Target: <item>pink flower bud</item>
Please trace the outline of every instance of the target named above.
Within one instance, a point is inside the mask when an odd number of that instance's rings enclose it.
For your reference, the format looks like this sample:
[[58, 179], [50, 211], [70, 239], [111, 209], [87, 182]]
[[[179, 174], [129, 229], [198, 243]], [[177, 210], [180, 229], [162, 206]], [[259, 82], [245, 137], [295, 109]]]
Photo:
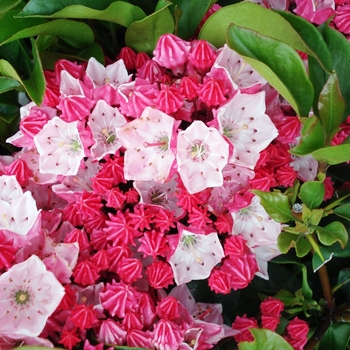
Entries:
[[152, 59], [144, 52], [139, 52], [141, 53], [137, 53], [137, 54], [135, 62], [135, 67], [137, 70], [141, 68], [145, 63], [147, 61]]
[[183, 75], [185, 68], [185, 63], [188, 59], [188, 55], [191, 49], [191, 44], [172, 34], [166, 34], [161, 36], [153, 53], [154, 55], [153, 60], [162, 66], [168, 69], [171, 69], [174, 75]]
[[195, 100], [198, 96], [198, 90], [200, 86], [200, 85], [197, 78], [193, 76], [187, 76], [182, 78], [180, 85], [180, 91], [185, 97], [187, 100], [191, 101]]
[[196, 42], [194, 42], [194, 46], [189, 54], [189, 61], [192, 65], [201, 75], [205, 75], [209, 71], [213, 64], [216, 58], [216, 56], [213, 50], [207, 41], [203, 40], [199, 40]]
[[125, 66], [128, 71], [132, 71], [135, 70], [135, 64], [137, 55], [136, 54], [130, 47], [123, 47], [119, 53], [116, 59], [118, 60], [121, 59], [124, 61]]
[[210, 108], [211, 107], [216, 107], [223, 103], [227, 100], [224, 89], [220, 81], [214, 78], [209, 78], [203, 85], [198, 92], [198, 95], [201, 100]]
[[169, 115], [170, 115], [177, 112], [183, 105], [183, 97], [179, 90], [173, 87], [169, 87], [162, 90], [160, 92], [155, 101], [155, 103], [157, 103], [159, 109]]

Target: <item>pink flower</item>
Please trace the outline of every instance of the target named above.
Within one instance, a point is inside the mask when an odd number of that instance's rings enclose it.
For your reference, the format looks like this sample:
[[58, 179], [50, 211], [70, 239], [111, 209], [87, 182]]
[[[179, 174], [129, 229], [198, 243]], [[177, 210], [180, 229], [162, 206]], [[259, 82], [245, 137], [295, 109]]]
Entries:
[[0, 276], [0, 307], [2, 311], [0, 315], [0, 334], [19, 339], [27, 336], [32, 337], [38, 336], [43, 329], [49, 316], [53, 313], [61, 301], [65, 292], [64, 289], [51, 272], [47, 271], [45, 265], [36, 255], [32, 255], [29, 259], [21, 263], [15, 265]]
[[197, 233], [192, 231], [178, 222], [178, 229], [179, 233], [176, 235], [168, 235], [169, 242], [175, 247], [174, 252], [167, 258], [173, 270], [175, 281], [178, 285], [189, 282], [192, 280], [205, 279], [209, 276], [214, 266], [219, 263], [224, 256], [223, 248], [220, 243], [216, 232], [212, 232], [208, 234], [202, 233]]
[[34, 141], [40, 156], [39, 161], [40, 172], [45, 173], [61, 175], [76, 175], [79, 169], [80, 163], [85, 156], [83, 147], [77, 127], [77, 122], [73, 122], [67, 123], [58, 117], [55, 117], [48, 122], [38, 134], [34, 137]]
[[298, 15], [306, 19], [311, 22], [316, 24], [320, 24], [328, 20], [335, 12], [334, 10], [335, 6], [334, 0], [319, 0], [315, 1], [311, 0], [296, 0], [297, 8], [293, 11]]
[[223, 182], [222, 170], [227, 163], [229, 152], [229, 148], [227, 143], [217, 130], [211, 127], [208, 128], [202, 121], [195, 121], [184, 131], [179, 132], [178, 136], [177, 153], [178, 172], [184, 185], [189, 193], [194, 193], [199, 192], [209, 187], [221, 186]]
[[281, 313], [284, 309], [284, 303], [280, 300], [276, 298], [274, 298], [270, 296], [266, 299], [260, 304], [260, 308], [262, 315], [269, 316], [280, 317]]
[[99, 333], [98, 340], [99, 342], [107, 344], [123, 345], [125, 341], [127, 333], [121, 326], [119, 323], [111, 319], [107, 319], [107, 320], [102, 321]]
[[253, 335], [249, 332], [249, 328], [258, 328], [257, 320], [254, 318], [249, 318], [245, 315], [241, 316], [243, 317], [237, 316], [235, 320], [232, 324], [232, 328], [235, 330], [239, 331], [239, 333], [235, 335], [234, 336], [234, 337], [237, 342], [248, 341], [250, 341], [249, 342], [254, 340]]
[[191, 44], [172, 34], [163, 34], [159, 39], [153, 54], [154, 55], [153, 60], [162, 66], [166, 68], [171, 69], [174, 75], [183, 75], [185, 68], [185, 62], [187, 61], [189, 53], [191, 49]]
[[235, 164], [252, 169], [254, 168], [259, 158], [259, 153], [269, 145], [269, 144], [278, 134], [277, 130], [269, 117], [265, 113], [265, 92], [253, 94], [243, 94], [238, 91], [231, 101], [217, 110], [216, 115], [219, 126], [219, 130], [223, 135], [227, 137], [234, 147], [234, 152], [229, 161]]
[[118, 139], [116, 135], [116, 128], [123, 125], [128, 121], [124, 118], [121, 114], [117, 108], [113, 108], [103, 100], [99, 100], [89, 118], [88, 124], [92, 130], [93, 136], [95, 142], [91, 149], [91, 152], [94, 160], [99, 160], [103, 158], [106, 154], [114, 154], [121, 146]]
[[338, 6], [336, 11], [336, 15], [334, 19], [334, 24], [337, 26], [338, 30], [345, 34], [346, 34], [350, 35], [350, 5], [346, 5], [342, 6]]

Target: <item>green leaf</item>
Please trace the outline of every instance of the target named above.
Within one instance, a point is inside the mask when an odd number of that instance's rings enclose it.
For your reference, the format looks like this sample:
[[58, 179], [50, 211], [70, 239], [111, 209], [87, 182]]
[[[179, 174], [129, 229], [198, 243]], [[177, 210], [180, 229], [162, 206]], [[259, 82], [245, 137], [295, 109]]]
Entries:
[[165, 7], [160, 10], [154, 13], [139, 21], [134, 22], [128, 27], [126, 31], [125, 38], [126, 45], [130, 47], [134, 50], [138, 52], [145, 52], [151, 55], [155, 48], [157, 43], [160, 36], [166, 33], [172, 33], [174, 30], [174, 22], [168, 7]]
[[[98, 2], [84, 6], [80, 5], [73, 5], [71, 0], [69, 6], [61, 8], [56, 12], [49, 11], [40, 8], [36, 8], [35, 16], [51, 18], [64, 18], [87, 19], [103, 20], [119, 24], [123, 26], [127, 27], [132, 23], [145, 17], [145, 13], [138, 7], [123, 1], [116, 1], [112, 3], [107, 7], [103, 7], [99, 6], [99, 9], [96, 9], [94, 4]], [[16, 16], [20, 17], [33, 16], [34, 14], [27, 10], [28, 5]], [[112, 2], [107, 0], [106, 4]]]
[[346, 105], [339, 88], [338, 78], [335, 72], [332, 72], [329, 77], [327, 82], [323, 88], [320, 94], [318, 104], [318, 111], [326, 136], [326, 144], [330, 144], [333, 137], [337, 131], [339, 126], [342, 122], [345, 106]]
[[282, 350], [280, 349], [287, 350], [293, 350], [293, 347], [281, 336], [275, 332], [267, 329], [251, 328], [248, 330], [253, 334], [254, 340], [253, 342], [240, 342], [238, 346], [238, 350]]
[[258, 190], [252, 190], [253, 193], [260, 197], [260, 201], [262, 205], [265, 209], [269, 216], [273, 219], [278, 222], [283, 223], [296, 219], [291, 211], [289, 202], [288, 197], [280, 192], [266, 192]]
[[302, 60], [295, 50], [288, 45], [280, 41], [260, 34], [251, 30], [231, 24], [228, 28], [227, 33], [227, 45], [239, 54], [271, 84], [292, 106], [299, 116], [308, 116], [313, 102], [313, 88], [311, 83], [307, 76]]
[[277, 242], [278, 247], [281, 252], [281, 253], [286, 254], [290, 249], [294, 247], [296, 251], [296, 253], [299, 258], [304, 256], [308, 254], [311, 248], [311, 245], [308, 240], [305, 239], [303, 234], [296, 235], [288, 232], [281, 232], [278, 237]]
[[15, 69], [8, 61], [4, 60], [0, 60], [0, 74], [6, 77], [14, 79], [21, 83], [32, 100], [39, 106], [43, 100], [45, 89], [45, 80], [38, 51], [35, 43], [33, 39], [31, 39], [32, 46], [32, 50], [34, 65], [31, 76], [28, 80], [22, 80], [18, 74]]
[[324, 162], [330, 165], [334, 165], [349, 161], [350, 159], [350, 144], [343, 144], [339, 145], [333, 146], [328, 147], [320, 148], [312, 152], [311, 155], [317, 160], [321, 162]]
[[325, 192], [325, 188], [323, 182], [317, 181], [307, 181], [301, 185], [299, 194], [300, 198], [307, 207], [312, 210], [318, 207], [323, 201], [324, 196]]
[[0, 93], [5, 93], [3, 92], [9, 91], [16, 88], [21, 85], [18, 81], [12, 78], [6, 77], [0, 77]]
[[339, 242], [342, 248], [344, 249], [348, 241], [348, 235], [347, 231], [345, 227], [341, 222], [337, 221], [334, 221], [324, 227], [318, 227], [316, 228], [316, 232], [321, 243], [327, 246], [329, 246], [335, 243], [335, 242]]
[[[13, 18], [5, 21], [4, 18], [0, 21], [0, 26], [7, 26], [11, 27], [11, 30], [7, 29], [6, 31], [0, 31], [0, 45], [16, 40], [40, 35], [56, 35], [75, 47], [84, 47], [93, 43], [94, 41], [94, 35], [92, 29], [86, 23], [71, 20], [59, 19], [47, 22], [46, 20], [34, 18], [24, 18], [26, 19]], [[21, 21], [27, 23], [23, 29], [22, 27]], [[39, 21], [42, 23], [34, 23]], [[75, 34], [79, 32], [79, 35]]]
[[69, 6], [74, 5], [81, 5], [95, 9], [99, 10], [103, 10], [107, 8], [107, 7], [116, 0], [98, 0], [100, 1], [92, 0], [58, 0], [54, 1], [40, 0], [30, 0], [27, 4], [19, 14], [21, 16], [49, 16]]
[[340, 90], [343, 97], [346, 102], [345, 110], [343, 116], [343, 121], [347, 118], [350, 113], [350, 86], [349, 82], [350, 78], [350, 44], [347, 40], [343, 34], [325, 24], [322, 24], [319, 29], [330, 51], [333, 61], [333, 68], [336, 72], [338, 77]]
[[14, 8], [21, 3], [21, 0], [1, 0], [0, 3], [0, 15], [7, 12], [13, 8]]
[[225, 39], [227, 28], [231, 23], [257, 32], [268, 37], [276, 39], [289, 45], [295, 49], [303, 51], [312, 54], [299, 35], [286, 20], [277, 13], [256, 4], [249, 2], [241, 2], [233, 5], [223, 7], [208, 18], [201, 30], [199, 35], [199, 39], [203, 39], [208, 41], [217, 47], [222, 47], [226, 41]]
[[350, 221], [350, 204], [346, 204], [338, 207], [333, 210], [335, 214]]
[[[319, 247], [319, 251], [317, 254], [313, 254], [312, 261], [312, 267], [314, 272], [315, 272], [321, 267], [332, 259], [333, 255], [333, 252], [331, 252], [323, 247]], [[320, 255], [321, 253], [321, 257]]]
[[322, 36], [313, 24], [301, 17], [285, 11], [276, 11], [277, 13], [290, 23], [293, 28], [300, 36], [302, 40], [307, 47], [309, 51], [304, 51], [315, 58], [321, 65], [325, 71], [331, 72], [332, 68], [332, 58], [329, 50]]
[[289, 151], [294, 155], [301, 156], [306, 155], [320, 148], [324, 147], [324, 131], [320, 121], [316, 116], [312, 116], [307, 118], [301, 132], [301, 137], [298, 145]]
[[340, 350], [344, 350], [346, 349], [350, 339], [350, 323], [340, 323], [336, 322], [331, 324], [327, 331], [322, 338], [317, 348], [319, 350], [328, 350], [333, 349]]
[[337, 285], [333, 287], [332, 292], [335, 293], [335, 292], [349, 283], [350, 283], [350, 268], [346, 268], [339, 271]]
[[194, 34], [207, 10], [209, 9], [211, 4], [211, 0], [194, 0], [190, 1], [186, 0], [172, 0], [173, 6], [170, 7], [178, 6], [182, 13], [182, 14], [178, 22], [178, 30], [177, 35], [185, 40], [189, 39]]

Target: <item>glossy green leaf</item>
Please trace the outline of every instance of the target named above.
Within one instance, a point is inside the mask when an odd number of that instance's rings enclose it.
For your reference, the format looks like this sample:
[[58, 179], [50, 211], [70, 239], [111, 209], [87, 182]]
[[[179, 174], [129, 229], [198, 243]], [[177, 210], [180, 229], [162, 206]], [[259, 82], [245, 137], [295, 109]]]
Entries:
[[194, 34], [200, 23], [203, 17], [211, 5], [211, 0], [190, 0], [192, 1], [184, 0], [172, 0], [171, 2], [180, 9], [182, 14], [178, 22], [177, 35], [183, 39], [187, 40]]
[[275, 11], [286, 20], [300, 36], [302, 40], [307, 47], [309, 51], [304, 51], [315, 58], [321, 65], [324, 70], [330, 73], [332, 69], [332, 58], [329, 49], [324, 41], [322, 36], [315, 26], [303, 18], [286, 11]]
[[292, 213], [290, 207], [289, 201], [287, 196], [286, 196], [280, 192], [266, 192], [258, 190], [253, 190], [252, 192], [260, 197], [260, 201], [264, 208], [271, 218], [278, 222], [283, 223], [296, 219]]
[[6, 12], [7, 12], [15, 7], [21, 3], [21, 0], [1, 0], [0, 3], [0, 15]]
[[218, 48], [224, 45], [226, 41], [226, 32], [228, 27], [231, 23], [257, 32], [268, 37], [273, 38], [286, 43], [295, 49], [310, 53], [307, 47], [298, 34], [286, 20], [277, 13], [251, 2], [242, 2], [232, 5], [223, 7], [208, 18], [201, 30], [199, 35], [199, 39], [203, 39], [208, 41]]
[[333, 210], [335, 214], [350, 221], [350, 204], [346, 204], [338, 207]]
[[172, 33], [174, 30], [174, 22], [170, 12], [168, 8], [166, 6], [160, 10], [154, 13], [139, 21], [134, 22], [128, 27], [126, 31], [125, 38], [126, 45], [130, 47], [134, 50], [138, 52], [145, 52], [151, 55], [155, 48], [157, 43], [160, 36], [166, 33]]
[[317, 181], [307, 181], [301, 185], [299, 194], [300, 198], [307, 207], [312, 210], [318, 207], [323, 201], [324, 196], [325, 192], [325, 188], [323, 182]]
[[69, 6], [74, 5], [80, 5], [99, 10], [103, 10], [107, 8], [107, 7], [116, 0], [98, 0], [100, 1], [92, 0], [57, 0], [53, 1], [41, 0], [30, 0], [27, 4], [19, 14], [21, 16], [49, 16]]
[[298, 145], [289, 151], [294, 155], [301, 156], [309, 154], [314, 151], [320, 148], [324, 147], [325, 143], [324, 138], [324, 131], [320, 121], [316, 116], [312, 116], [308, 118], [303, 126], [301, 133], [301, 137]]
[[345, 268], [347, 269], [340, 270], [339, 272], [337, 284], [333, 287], [332, 292], [334, 293], [341, 288], [350, 283], [350, 268]]
[[310, 252], [311, 248], [311, 243], [310, 245], [309, 241], [304, 238], [303, 234], [296, 235], [288, 232], [281, 232], [278, 237], [277, 242], [278, 247], [281, 252], [281, 253], [286, 254], [291, 248], [295, 248], [297, 256], [300, 258], [306, 255]]
[[325, 131], [326, 139], [326, 144], [330, 144], [331, 141], [338, 129], [340, 124], [342, 123], [343, 116], [346, 104], [341, 94], [339, 86], [337, 74], [334, 72], [329, 76], [328, 80], [323, 88], [319, 97], [318, 107], [318, 111], [323, 127]]
[[350, 339], [350, 323], [340, 323], [336, 322], [331, 324], [324, 336], [322, 338], [316, 350], [328, 350], [332, 349], [337, 350], [346, 350]]
[[[76, 47], [84, 47], [93, 43], [94, 41], [94, 35], [92, 29], [86, 23], [71, 20], [59, 19], [27, 27], [21, 30], [18, 30], [17, 22], [21, 22], [23, 19], [14, 19], [7, 25], [14, 25], [11, 31], [2, 32], [0, 36], [0, 45], [16, 40], [40, 35], [54, 35], [59, 37]], [[25, 18], [25, 21], [39, 20], [42, 21], [42, 19]], [[0, 25], [5, 25], [1, 20]], [[79, 35], [75, 34], [79, 32]]]
[[37, 105], [40, 105], [43, 99], [45, 88], [45, 80], [42, 68], [38, 50], [33, 39], [31, 40], [32, 46], [32, 50], [34, 65], [31, 76], [28, 80], [24, 80], [20, 77], [15, 69], [8, 61], [4, 60], [0, 60], [0, 75], [14, 79], [18, 81], [23, 86], [30, 97]]
[[0, 77], [0, 93], [5, 93], [3, 92], [9, 91], [16, 88], [21, 85], [18, 81], [12, 78], [6, 77]]
[[[97, 9], [85, 6], [79, 5], [73, 5], [65, 7], [56, 12], [49, 14], [43, 10], [40, 12], [35, 14], [36, 17], [40, 16], [50, 18], [64, 18], [87, 19], [103, 20], [119, 24], [123, 26], [127, 27], [135, 21], [142, 19], [147, 15], [138, 7], [123, 1], [115, 1], [106, 8]], [[19, 16], [28, 16], [28, 12], [25, 7], [23, 11], [17, 15]]]
[[316, 232], [321, 243], [327, 246], [329, 246], [335, 243], [335, 242], [339, 242], [343, 249], [346, 245], [348, 241], [348, 235], [347, 231], [345, 227], [341, 222], [337, 221], [334, 221], [324, 227], [318, 227], [316, 228]]
[[312, 267], [314, 272], [315, 272], [321, 267], [332, 259], [334, 254], [330, 251], [328, 249], [324, 249], [324, 247], [319, 247], [319, 251], [317, 254], [313, 254], [312, 261]]
[[308, 116], [313, 102], [313, 88], [311, 83], [307, 76], [303, 63], [300, 57], [293, 48], [282, 42], [260, 34], [251, 30], [231, 24], [228, 28], [227, 33], [227, 45], [239, 54], [271, 84], [292, 106], [299, 116]]
[[333, 146], [328, 147], [320, 148], [312, 152], [311, 155], [317, 160], [321, 162], [324, 162], [330, 165], [334, 165], [349, 161], [350, 159], [350, 144], [343, 144], [339, 145]]
[[240, 342], [238, 348], [240, 350], [282, 350], [280, 349], [287, 350], [293, 350], [293, 347], [281, 336], [275, 332], [267, 329], [252, 328], [248, 330], [253, 334], [254, 341], [250, 342]]
[[340, 90], [343, 97], [346, 102], [346, 107], [343, 116], [343, 121], [347, 118], [350, 113], [350, 83], [349, 85], [350, 77], [350, 44], [347, 40], [343, 34], [325, 24], [324, 24], [319, 27], [319, 29], [330, 51], [333, 61], [333, 68], [336, 72], [338, 77]]

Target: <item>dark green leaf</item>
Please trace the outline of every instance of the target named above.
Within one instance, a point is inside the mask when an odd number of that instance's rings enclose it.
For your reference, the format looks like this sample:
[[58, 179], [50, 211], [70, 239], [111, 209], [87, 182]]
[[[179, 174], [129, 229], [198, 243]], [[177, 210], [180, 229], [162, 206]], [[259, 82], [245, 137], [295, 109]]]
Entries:
[[267, 213], [271, 216], [271, 218], [278, 222], [283, 223], [297, 219], [293, 215], [291, 211], [289, 202], [288, 197], [280, 192], [266, 192], [258, 190], [253, 190], [252, 192], [260, 197], [260, 201], [262, 205], [265, 209]]
[[334, 221], [324, 227], [317, 227], [316, 230], [319, 239], [321, 243], [327, 246], [329, 246], [335, 243], [335, 242], [339, 242], [343, 249], [346, 245], [348, 241], [348, 235], [347, 231], [345, 227], [341, 222], [337, 221]]
[[280, 349], [287, 350], [293, 350], [293, 347], [281, 336], [275, 332], [270, 331], [272, 330], [255, 328], [250, 328], [249, 331], [253, 334], [254, 340], [253, 342], [240, 342], [238, 348], [240, 350], [282, 350]]
[[[48, 15], [44, 10], [36, 14], [35, 16], [41, 16], [51, 18], [64, 18], [87, 19], [103, 20], [119, 24], [123, 26], [127, 27], [135, 21], [142, 19], [147, 15], [138, 7], [123, 1], [116, 1], [112, 3], [106, 8], [105, 7], [98, 9], [94, 8], [95, 6], [72, 5], [72, 0], [69, 6], [65, 7]], [[24, 8], [23, 12], [19, 13], [18, 16], [29, 16], [26, 12], [26, 8]]]
[[[322, 66], [325, 71], [331, 72], [332, 68], [332, 58], [329, 50], [321, 35], [314, 25], [309, 22], [301, 17], [285, 11], [275, 11], [280, 15], [286, 20], [290, 23], [293, 28], [300, 36], [302, 40], [308, 48], [308, 51], [304, 51], [315, 58]], [[289, 43], [292, 47], [292, 43], [286, 42]]]
[[[315, 272], [321, 267], [332, 259], [333, 255], [333, 252], [331, 252], [327, 249], [322, 248], [324, 247], [319, 247], [319, 253], [315, 254], [314, 253], [312, 259], [312, 263], [313, 271]], [[320, 252], [321, 256], [319, 254]]]
[[318, 111], [326, 136], [326, 144], [329, 145], [333, 137], [337, 131], [342, 121], [345, 108], [345, 102], [342, 96], [340, 91], [338, 81], [338, 77], [334, 71], [329, 77], [327, 82], [320, 93], [318, 105]]
[[32, 100], [38, 105], [40, 105], [43, 99], [45, 88], [45, 80], [38, 52], [34, 40], [31, 40], [32, 44], [32, 50], [34, 65], [31, 77], [27, 80], [22, 80], [18, 74], [15, 69], [9, 62], [4, 60], [0, 60], [0, 74], [6, 77], [14, 79], [21, 83]]
[[1, 77], [0, 75], [0, 93], [4, 93], [5, 92], [16, 88], [21, 85], [18, 81], [12, 78], [6, 77]]
[[350, 144], [343, 144], [339, 145], [333, 146], [328, 147], [320, 148], [312, 152], [311, 155], [317, 160], [321, 162], [324, 162], [330, 165], [334, 165], [349, 161], [350, 159]]
[[21, 0], [1, 0], [0, 3], [0, 15], [6, 12], [7, 12], [21, 3]]
[[299, 194], [300, 198], [307, 207], [312, 210], [318, 207], [323, 201], [324, 196], [325, 192], [325, 188], [323, 182], [317, 181], [307, 181], [301, 185]]
[[347, 268], [339, 271], [338, 280], [338, 284], [336, 289], [337, 289], [341, 288], [349, 283], [350, 283], [350, 268]]
[[218, 48], [224, 45], [226, 41], [226, 34], [227, 28], [231, 23], [254, 31], [268, 37], [276, 39], [285, 43], [296, 49], [306, 52], [309, 52], [308, 48], [297, 33], [288, 22], [277, 13], [251, 2], [247, 1], [224, 7], [210, 16], [203, 26], [199, 35], [199, 39], [203, 39], [208, 41]]
[[236, 26], [232, 24], [228, 27], [227, 36], [227, 42], [229, 46], [239, 54], [269, 82], [292, 106], [299, 116], [308, 116], [313, 100], [313, 88], [311, 83], [307, 76], [302, 60], [295, 50], [288, 45], [280, 41], [260, 34], [252, 30]]
[[340, 350], [344, 350], [346, 349], [350, 339], [350, 323], [339, 323], [335, 322], [330, 326], [325, 334], [322, 338], [318, 346], [317, 350], [328, 350], [333, 349]]
[[178, 25], [178, 30], [177, 35], [182, 38], [186, 40], [190, 38], [194, 34], [207, 10], [209, 9], [211, 4], [211, 0], [194, 0], [190, 1], [186, 0], [172, 0], [173, 5], [178, 6], [182, 13], [181, 17], [179, 18]]
[[330, 51], [333, 61], [333, 65], [332, 69], [336, 71], [339, 81], [340, 90], [343, 97], [346, 102], [346, 107], [343, 116], [343, 121], [347, 118], [350, 113], [350, 83], [349, 85], [350, 77], [350, 44], [342, 33], [332, 28], [325, 24], [322, 24], [319, 29]]
[[157, 43], [160, 36], [166, 33], [172, 33], [174, 30], [174, 22], [170, 12], [168, 8], [166, 6], [160, 10], [154, 13], [139, 21], [134, 22], [128, 27], [126, 31], [125, 38], [126, 45], [138, 52], [145, 52], [151, 55], [155, 48]]
[[310, 116], [312, 117], [307, 118], [305, 123], [303, 126], [301, 133], [301, 137], [298, 145], [292, 149], [291, 148], [291, 153], [300, 156], [306, 155], [320, 148], [324, 147], [324, 131], [319, 119], [315, 116]]
[[335, 214], [350, 221], [350, 204], [346, 204], [338, 207], [333, 210]]

